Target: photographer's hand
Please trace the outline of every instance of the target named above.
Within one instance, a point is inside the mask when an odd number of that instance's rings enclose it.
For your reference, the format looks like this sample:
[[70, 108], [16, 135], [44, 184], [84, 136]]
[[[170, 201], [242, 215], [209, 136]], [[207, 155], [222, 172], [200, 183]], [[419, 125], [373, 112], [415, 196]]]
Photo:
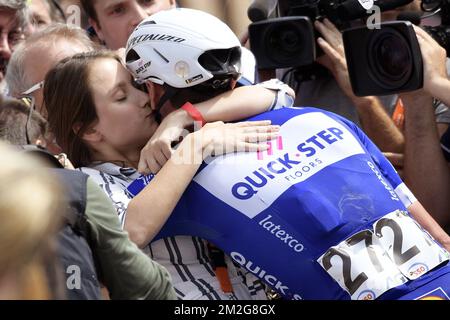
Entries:
[[357, 97], [353, 92], [350, 80], [344, 48], [342, 36], [339, 30], [326, 18], [323, 23], [318, 21], [314, 22], [316, 27], [323, 37], [318, 39], [318, 45], [322, 48], [326, 55], [317, 59], [317, 62], [321, 64], [330, 70], [339, 86], [346, 96], [352, 101], [356, 108], [363, 129], [368, 135], [378, 146], [383, 152], [402, 152], [404, 142], [403, 135], [393, 122], [378, 98], [372, 96], [366, 97]]
[[317, 62], [324, 66], [332, 73], [338, 84], [343, 91], [352, 101], [359, 99], [354, 94], [351, 85], [347, 65], [341, 32], [334, 26], [335, 25], [326, 18], [323, 23], [319, 21], [314, 22], [316, 29], [322, 34], [323, 38], [318, 38], [318, 44], [326, 54], [318, 58]]
[[442, 47], [424, 30], [418, 27], [414, 26], [421, 49], [424, 68], [424, 90], [432, 96], [442, 101], [447, 105], [450, 105], [450, 81], [448, 78], [446, 64], [447, 59], [446, 50]]

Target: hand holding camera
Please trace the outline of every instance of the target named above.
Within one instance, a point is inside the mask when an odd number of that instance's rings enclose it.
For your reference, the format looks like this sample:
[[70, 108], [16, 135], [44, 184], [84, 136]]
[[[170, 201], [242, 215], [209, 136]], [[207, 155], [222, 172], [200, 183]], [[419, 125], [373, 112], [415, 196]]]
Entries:
[[428, 97], [433, 97], [439, 99], [447, 105], [450, 104], [450, 81], [448, 78], [446, 65], [447, 57], [446, 50], [425, 31], [418, 27], [414, 26], [418, 42], [420, 45], [421, 54], [423, 62], [423, 72], [424, 76], [423, 81], [423, 87], [416, 91], [406, 92], [401, 95], [403, 100], [409, 100], [416, 101], [421, 98], [424, 94]]
[[[436, 16], [439, 12], [442, 24], [436, 27], [425, 26], [421, 28], [414, 26], [409, 22], [403, 21], [383, 23], [372, 28], [361, 27], [343, 31], [343, 35], [352, 86], [356, 96], [375, 95], [383, 95], [414, 91], [423, 88], [432, 95], [443, 100], [443, 86], [447, 79], [446, 63], [446, 51], [448, 56], [450, 52], [450, 0], [432, 0], [428, 3], [434, 2], [433, 12], [427, 17]], [[416, 23], [420, 23], [422, 18], [420, 16]], [[422, 1], [422, 8], [427, 9], [423, 6], [426, 1]]]
[[357, 98], [353, 93], [348, 73], [347, 63], [345, 53], [341, 32], [336, 28], [334, 24], [327, 19], [324, 19], [323, 23], [319, 21], [315, 21], [315, 27], [323, 37], [319, 37], [317, 42], [325, 54], [317, 58], [317, 62], [327, 68], [333, 75], [342, 90], [349, 98], [353, 100]]
[[432, 96], [443, 100], [445, 99], [450, 100], [448, 96], [449, 90], [447, 86], [447, 92], [442, 92], [442, 86], [449, 83], [446, 66], [447, 55], [446, 50], [435, 41], [429, 34], [419, 27], [414, 27], [421, 50], [423, 60], [424, 72], [424, 84], [423, 89]]
[[[319, 73], [313, 63], [318, 62], [332, 72], [344, 92], [353, 99], [357, 97], [386, 95], [417, 90], [430, 83], [430, 72], [424, 70], [420, 46], [412, 23], [404, 21], [390, 22], [361, 27], [349, 28], [356, 19], [362, 21], [371, 14], [360, 0], [339, 0], [335, 1], [315, 0], [279, 0], [276, 7], [259, 16], [260, 21], [253, 23], [249, 28], [251, 48], [256, 57], [259, 69], [292, 68], [296, 77], [301, 81], [317, 77]], [[439, 13], [441, 17], [441, 25], [433, 27], [427, 26], [422, 28], [428, 33], [427, 38], [423, 38], [424, 31], [420, 40], [429, 44], [432, 38], [450, 53], [450, 0], [423, 0], [422, 7], [425, 12], [433, 12], [429, 16], [435, 16]], [[390, 10], [412, 3], [412, 0], [378, 0], [375, 4], [381, 11]], [[344, 46], [340, 44], [337, 30], [343, 30]], [[343, 75], [348, 68], [352, 90], [349, 90], [348, 78]], [[314, 32], [313, 23], [326, 41], [317, 39], [321, 36]], [[418, 16], [414, 23], [419, 23], [422, 17]], [[434, 3], [432, 10], [428, 10], [430, 3]], [[328, 58], [321, 58], [323, 51]], [[264, 1], [256, 1], [260, 6]], [[342, 52], [345, 47], [345, 59]], [[316, 41], [320, 45], [316, 48]], [[328, 18], [332, 23], [326, 22]]]

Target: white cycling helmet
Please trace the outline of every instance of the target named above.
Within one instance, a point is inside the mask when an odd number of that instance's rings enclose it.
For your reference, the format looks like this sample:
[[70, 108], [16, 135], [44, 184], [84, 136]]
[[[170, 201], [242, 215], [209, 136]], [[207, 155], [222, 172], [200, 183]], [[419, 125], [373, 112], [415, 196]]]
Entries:
[[171, 87], [179, 89], [192, 87], [200, 84], [209, 85], [213, 88], [219, 87], [226, 77], [237, 79], [241, 71], [241, 46], [239, 40], [229, 27], [217, 18], [202, 11], [183, 8], [178, 8], [159, 12], [147, 18], [137, 26], [129, 38], [126, 49], [126, 65], [135, 78], [139, 82], [151, 81], [158, 84], [165, 84]]

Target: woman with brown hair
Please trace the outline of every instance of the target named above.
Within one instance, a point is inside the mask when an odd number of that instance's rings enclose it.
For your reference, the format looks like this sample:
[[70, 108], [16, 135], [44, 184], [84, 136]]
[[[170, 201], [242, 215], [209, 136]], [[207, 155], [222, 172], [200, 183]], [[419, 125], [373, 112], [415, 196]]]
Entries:
[[[228, 152], [267, 150], [266, 142], [277, 136], [279, 128], [267, 121], [226, 124], [219, 122], [208, 124], [199, 130], [186, 136], [150, 184], [133, 200], [128, 199], [124, 191], [130, 183], [140, 176], [137, 170], [141, 156], [141, 151], [158, 128], [154, 115], [156, 101], [160, 98], [150, 84], [149, 93], [139, 90], [117, 56], [109, 52], [96, 52], [76, 55], [70, 59], [65, 59], [49, 72], [45, 81], [44, 100], [49, 116], [50, 127], [60, 145], [77, 167], [94, 178], [113, 201], [125, 229], [135, 236], [130, 237], [142, 248], [149, 247], [152, 258], [166, 267], [171, 274], [179, 299], [238, 299], [265, 298], [264, 290], [248, 289], [256, 285], [252, 282], [243, 284], [239, 271], [230, 271], [235, 292], [230, 294], [222, 292], [209, 261], [206, 246], [203, 240], [191, 237], [177, 237], [155, 241], [149, 245], [144, 239], [151, 239], [156, 235], [171, 213], [204, 159], [214, 151], [216, 155]], [[145, 219], [146, 233], [142, 234], [130, 232], [126, 217], [144, 218], [150, 209], [152, 213], [152, 220]], [[261, 87], [252, 90], [261, 94], [253, 100], [263, 106], [271, 105], [274, 96], [274, 92]], [[215, 106], [224, 104], [222, 95], [207, 104]], [[178, 117], [184, 111], [180, 110], [167, 117]], [[251, 110], [252, 101], [244, 101], [245, 105]], [[228, 92], [224, 97], [233, 98]]]

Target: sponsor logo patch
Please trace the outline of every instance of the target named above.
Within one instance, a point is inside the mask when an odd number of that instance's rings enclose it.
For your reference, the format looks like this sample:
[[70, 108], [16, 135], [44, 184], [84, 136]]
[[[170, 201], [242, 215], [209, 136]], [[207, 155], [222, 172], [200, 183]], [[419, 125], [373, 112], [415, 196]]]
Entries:
[[283, 138], [272, 142], [272, 148], [266, 154], [246, 153], [228, 154], [215, 159], [195, 177], [194, 181], [218, 198], [250, 218], [254, 217], [269, 207], [287, 190], [294, 185], [307, 180], [325, 168], [337, 162], [358, 154], [366, 154], [358, 141], [346, 127], [326, 115], [316, 112], [292, 118], [281, 126], [280, 134]]

